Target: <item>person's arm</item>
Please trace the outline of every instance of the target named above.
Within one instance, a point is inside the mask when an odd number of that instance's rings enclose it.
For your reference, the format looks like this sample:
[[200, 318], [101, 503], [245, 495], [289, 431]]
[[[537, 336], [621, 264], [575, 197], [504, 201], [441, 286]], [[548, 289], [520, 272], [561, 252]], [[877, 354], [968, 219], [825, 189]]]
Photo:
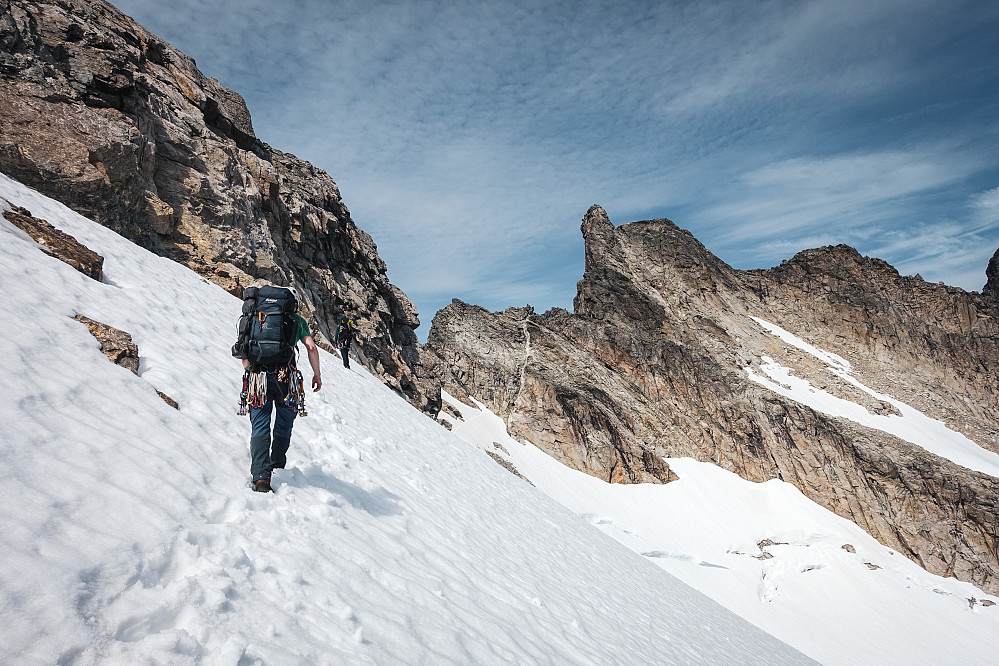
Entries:
[[305, 345], [307, 350], [309, 362], [313, 371], [312, 385], [314, 392], [319, 391], [322, 385], [319, 360], [318, 349], [311, 335], [303, 338], [302, 341]]

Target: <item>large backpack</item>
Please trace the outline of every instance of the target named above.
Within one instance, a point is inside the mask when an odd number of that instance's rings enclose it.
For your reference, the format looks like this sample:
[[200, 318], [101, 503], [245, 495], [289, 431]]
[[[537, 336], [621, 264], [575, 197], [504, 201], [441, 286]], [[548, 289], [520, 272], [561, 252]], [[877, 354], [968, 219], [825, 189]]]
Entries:
[[298, 323], [294, 315], [297, 305], [295, 297], [289, 289], [279, 287], [265, 286], [260, 288], [250, 287], [244, 290], [242, 313], [237, 327], [238, 339], [232, 350], [233, 357], [248, 360], [252, 365], [267, 368], [275, 368], [287, 365], [294, 360]]
[[340, 323], [336, 331], [335, 338], [335, 346], [339, 348], [343, 348], [348, 346], [352, 343], [354, 335], [353, 320], [348, 320]]

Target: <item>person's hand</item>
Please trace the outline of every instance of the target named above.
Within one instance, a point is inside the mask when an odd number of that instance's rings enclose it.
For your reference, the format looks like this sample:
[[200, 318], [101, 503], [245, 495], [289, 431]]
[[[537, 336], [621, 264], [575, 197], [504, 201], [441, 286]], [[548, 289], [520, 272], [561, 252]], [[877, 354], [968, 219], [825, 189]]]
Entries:
[[242, 364], [244, 368], [244, 369], [249, 367], [249, 361], [246, 359], [241, 359]]
[[318, 374], [313, 376], [312, 381], [313, 392], [317, 392], [321, 389], [322, 385], [322, 380]]

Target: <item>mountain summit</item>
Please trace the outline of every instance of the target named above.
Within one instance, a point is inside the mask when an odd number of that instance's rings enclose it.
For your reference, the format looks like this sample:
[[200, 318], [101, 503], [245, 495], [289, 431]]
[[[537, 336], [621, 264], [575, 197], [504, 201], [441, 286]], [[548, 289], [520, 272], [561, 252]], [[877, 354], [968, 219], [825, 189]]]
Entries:
[[[572, 314], [558, 308], [540, 315], [525, 307], [493, 313], [457, 301], [435, 315], [427, 347], [443, 361], [438, 365], [444, 389], [461, 400], [476, 398], [505, 419], [510, 431], [573, 467], [614, 483], [668, 482], [674, 477], [664, 459], [686, 456], [720, 465], [754, 482], [780, 478], [933, 572], [973, 582], [995, 593], [999, 588], [999, 417], [991, 406], [999, 402], [999, 301], [990, 288], [979, 294], [900, 275], [892, 266], [842, 245], [805, 251], [771, 270], [738, 271], [714, 256], [688, 232], [664, 219], [613, 226], [603, 208], [593, 205], [581, 221], [587, 259]], [[851, 404], [870, 417], [844, 417], [844, 409], [794, 394], [790, 377], [806, 381], [813, 392]], [[934, 418], [946, 435], [923, 426], [900, 429], [910, 407]], [[951, 440], [967, 457], [937, 445]]]

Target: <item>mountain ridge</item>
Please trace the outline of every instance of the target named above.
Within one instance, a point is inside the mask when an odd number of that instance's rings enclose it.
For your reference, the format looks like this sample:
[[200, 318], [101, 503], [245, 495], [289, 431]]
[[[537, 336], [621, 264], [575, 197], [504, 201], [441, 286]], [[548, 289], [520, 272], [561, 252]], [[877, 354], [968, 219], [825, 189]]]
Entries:
[[541, 315], [524, 308], [492, 313], [456, 302], [436, 314], [426, 348], [441, 359], [439, 380], [459, 401], [474, 397], [505, 419], [513, 435], [525, 438], [564, 463], [611, 482], [667, 482], [671, 474], [653, 461], [680, 455], [715, 463], [755, 482], [775, 478], [790, 481], [816, 502], [856, 522], [886, 545], [896, 548], [928, 569], [999, 590], [999, 562], [996, 558], [999, 479], [938, 457], [897, 436], [825, 414], [774, 392], [753, 378], [773, 359], [832, 394], [855, 402], [872, 414], [897, 414], [899, 409], [799, 350], [783, 343], [752, 317], [779, 322], [819, 348], [850, 358], [857, 382], [914, 405], [975, 440], [984, 450], [997, 451], [999, 421], [988, 408], [999, 395], [994, 369], [999, 363], [999, 304], [991, 296], [904, 277], [884, 261], [866, 258], [845, 245], [806, 250], [771, 270], [739, 271], [730, 267], [668, 219], [613, 226], [602, 207], [589, 208], [580, 228], [586, 243], [586, 270], [578, 288], [574, 314], [555, 309]]

